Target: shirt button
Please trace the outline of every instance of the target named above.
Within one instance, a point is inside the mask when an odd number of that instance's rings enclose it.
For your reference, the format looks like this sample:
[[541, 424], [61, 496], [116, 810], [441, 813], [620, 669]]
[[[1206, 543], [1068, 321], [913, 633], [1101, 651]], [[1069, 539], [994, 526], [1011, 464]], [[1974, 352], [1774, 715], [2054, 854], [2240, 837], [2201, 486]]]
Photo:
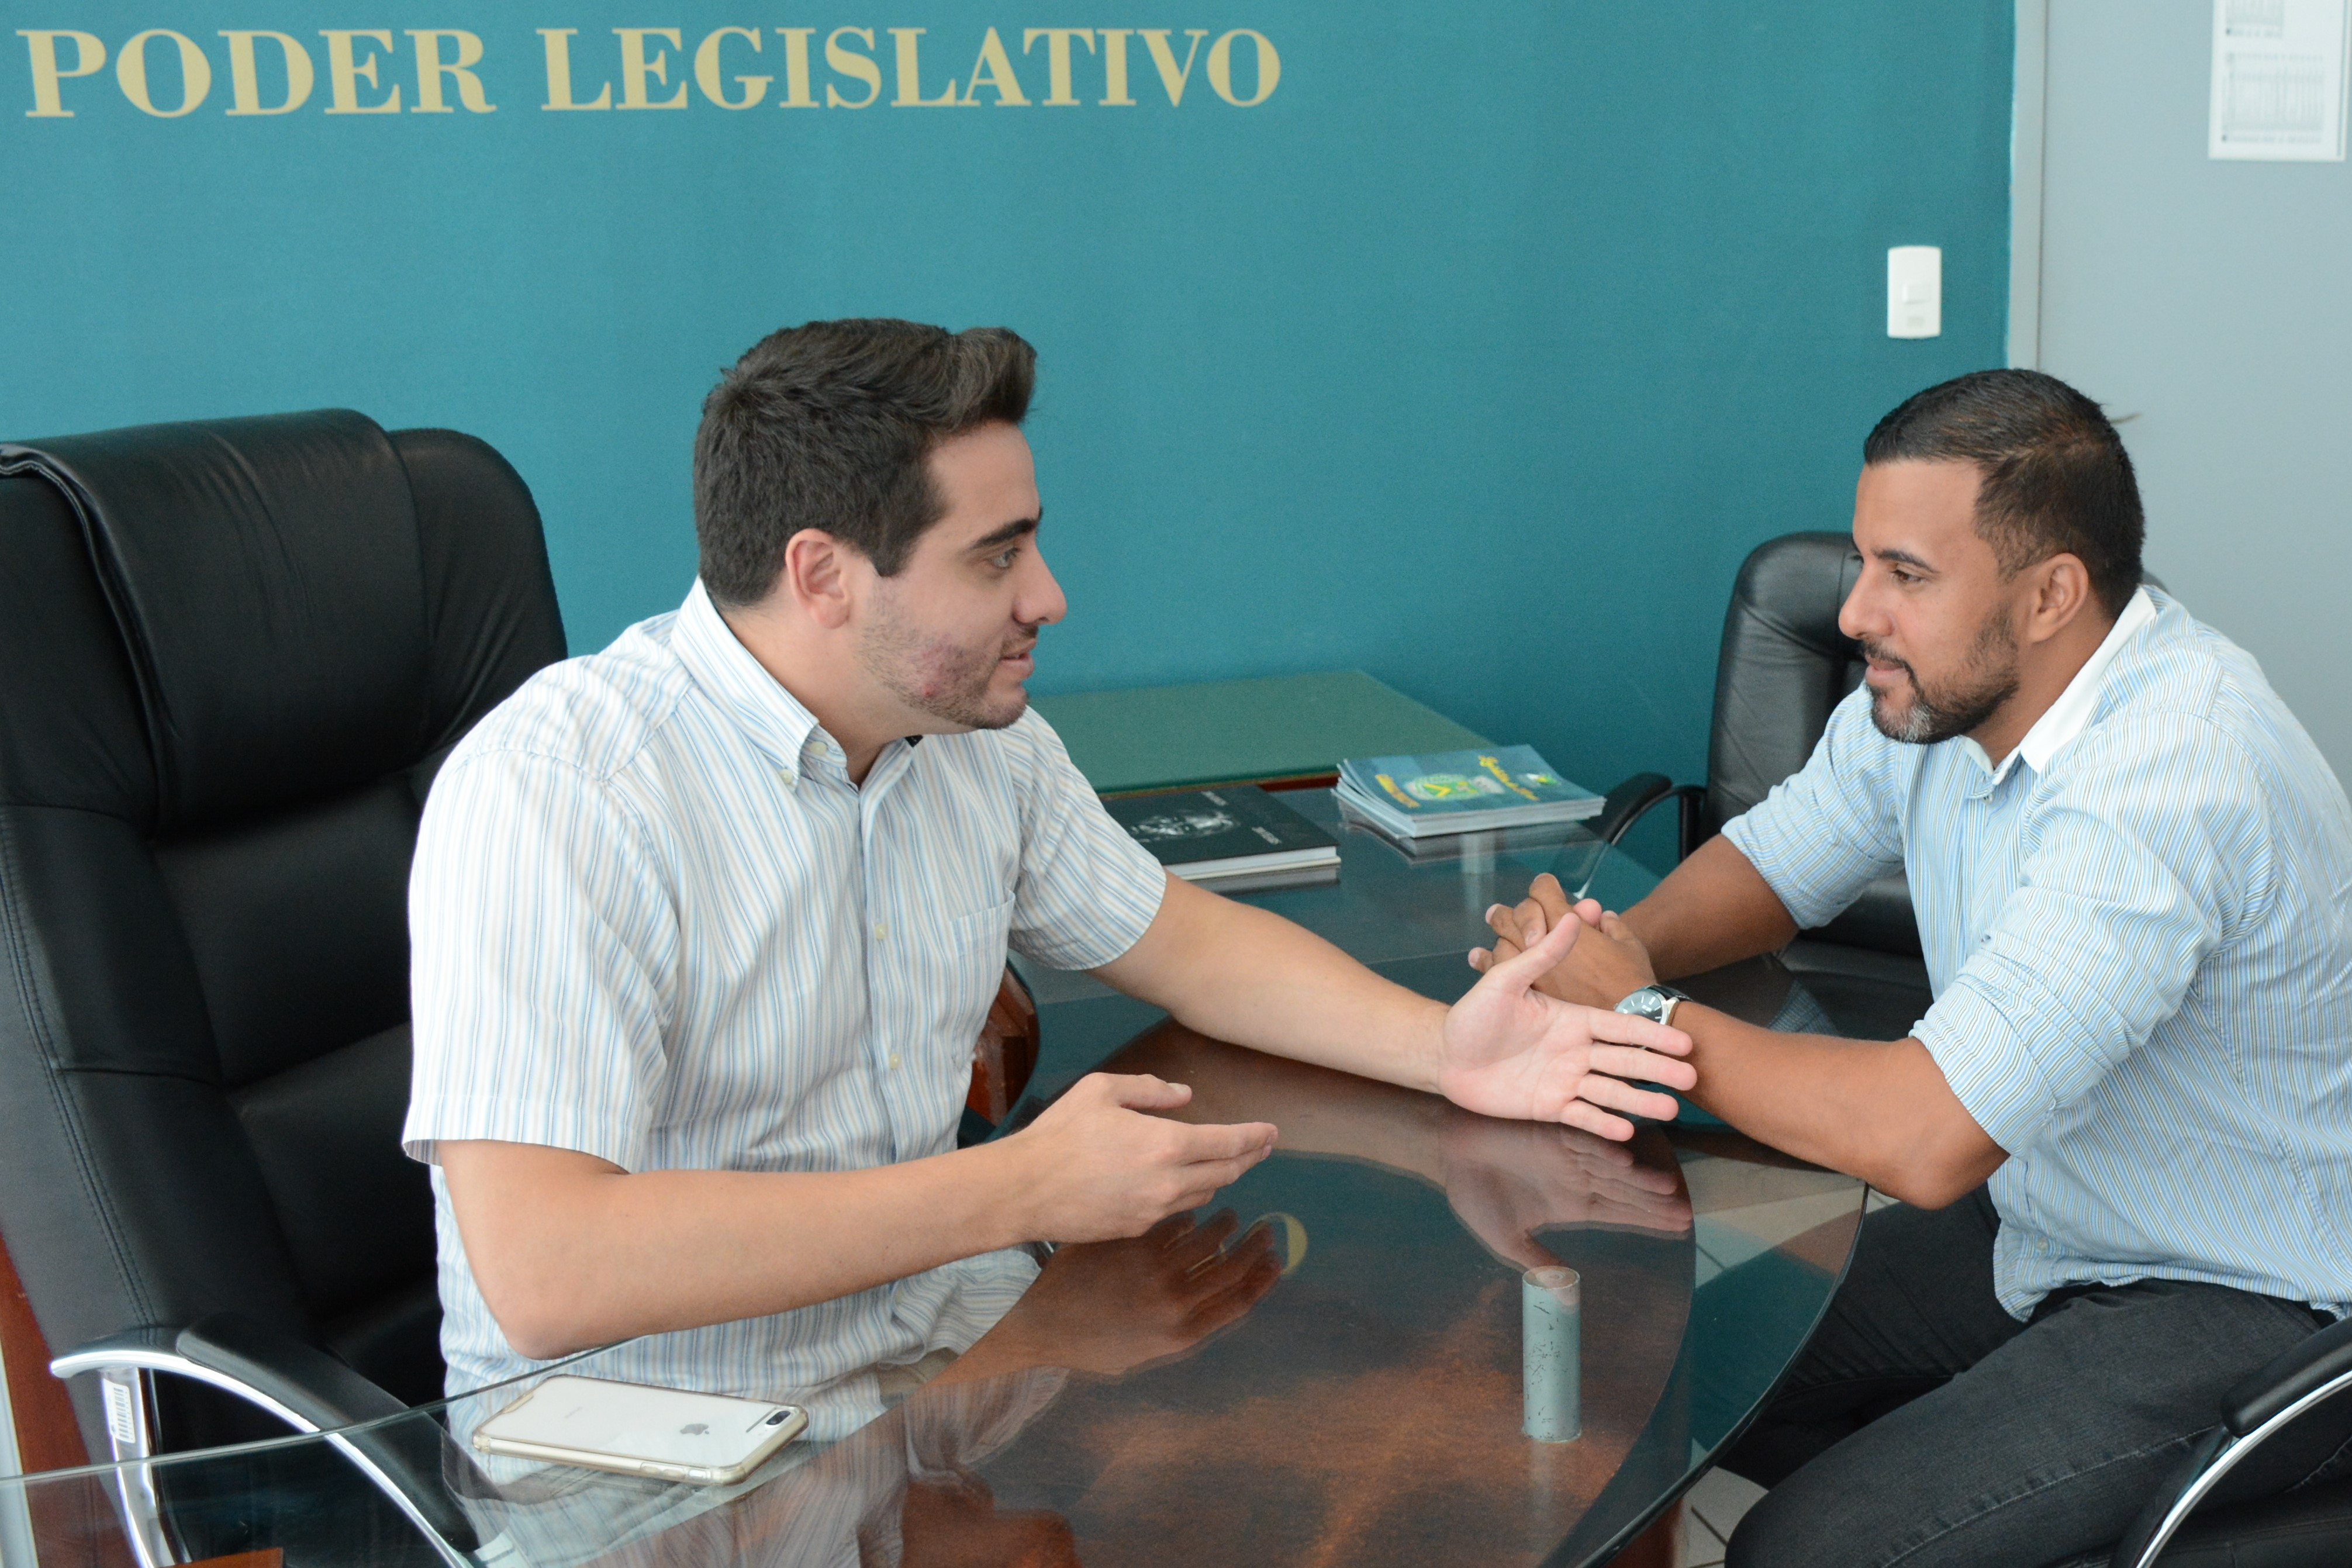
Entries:
[[877, 921], [874, 924], [872, 930], [875, 940], [879, 941], [887, 940], [887, 922]]
[[887, 1058], [887, 1065], [891, 1069], [896, 1070], [900, 1067], [900, 1054], [894, 1052]]

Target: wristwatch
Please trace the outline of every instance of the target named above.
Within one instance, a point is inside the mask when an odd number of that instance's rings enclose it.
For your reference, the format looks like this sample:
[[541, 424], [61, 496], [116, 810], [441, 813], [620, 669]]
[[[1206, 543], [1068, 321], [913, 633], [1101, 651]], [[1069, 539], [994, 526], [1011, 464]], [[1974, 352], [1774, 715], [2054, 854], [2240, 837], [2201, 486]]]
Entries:
[[1654, 983], [1633, 992], [1618, 1003], [1613, 1010], [1620, 1014], [1641, 1016], [1663, 1025], [1669, 1025], [1677, 1005], [1691, 998], [1677, 989]]

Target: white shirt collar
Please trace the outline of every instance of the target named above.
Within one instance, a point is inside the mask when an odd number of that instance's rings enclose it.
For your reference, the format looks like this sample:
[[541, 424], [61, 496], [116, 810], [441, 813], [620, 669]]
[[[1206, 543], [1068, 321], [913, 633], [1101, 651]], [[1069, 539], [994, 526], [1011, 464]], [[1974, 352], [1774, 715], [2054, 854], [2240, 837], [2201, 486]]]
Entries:
[[2130, 637], [2156, 618], [2158, 609], [2145, 586], [2137, 589], [2101, 642], [2050, 707], [2041, 715], [1997, 770], [1973, 737], [1959, 738], [1997, 784], [2020, 757], [2038, 773], [2044, 772], [2058, 752], [2076, 738], [2088, 724], [2105, 672]]
[[[841, 746], [814, 716], [740, 640], [698, 577], [673, 621], [668, 646], [700, 688], [778, 767], [788, 787], [796, 787], [803, 773], [820, 757], [838, 771], [846, 764]], [[891, 742], [884, 747], [858, 789], [868, 799], [878, 799], [908, 765], [919, 735]]]
[[766, 670], [736, 637], [698, 578], [677, 615], [670, 638], [671, 649], [700, 687], [791, 779], [803, 767], [803, 753], [814, 740], [837, 752], [808, 710]]

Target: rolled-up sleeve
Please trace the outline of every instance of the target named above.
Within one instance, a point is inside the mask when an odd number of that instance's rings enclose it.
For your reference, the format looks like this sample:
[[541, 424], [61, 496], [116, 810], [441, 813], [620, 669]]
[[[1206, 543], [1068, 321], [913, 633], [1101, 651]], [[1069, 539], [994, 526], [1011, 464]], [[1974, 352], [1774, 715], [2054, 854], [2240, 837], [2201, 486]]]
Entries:
[[1014, 733], [1026, 743], [1028, 777], [1023, 794], [1023, 849], [1010, 941], [1013, 950], [1053, 968], [1094, 969], [1119, 958], [1139, 941], [1158, 912], [1165, 889], [1165, 873], [1158, 861], [1111, 818], [1047, 721], [1032, 710], [1020, 721]]
[[410, 881], [414, 1047], [412, 1098], [402, 1142], [412, 1157], [433, 1163], [441, 1141], [491, 1140], [562, 1147], [640, 1170], [654, 1106], [667, 1070], [662, 1034], [677, 934], [668, 899], [637, 821], [607, 788], [570, 763], [525, 753], [491, 751], [456, 759], [436, 783], [423, 819]]
[[2232, 741], [2198, 720], [2166, 717], [2095, 734], [2061, 755], [2021, 816], [2019, 883], [1965, 964], [1916, 1029], [1961, 1104], [1997, 1144], [2012, 1154], [2030, 1148], [2042, 1130], [2144, 1043], [2158, 1024], [2179, 1014], [2206, 957], [2258, 913], [2273, 873], [2268, 833], [2248, 782], [2250, 764]]
[[1762, 802], [1725, 826], [1723, 835], [1748, 859], [1802, 930], [1822, 926], [1846, 910], [1874, 879], [1903, 868], [1902, 828], [1903, 783], [1916, 762], [1877, 731], [1870, 717], [1868, 688], [1859, 688], [1839, 705], [1804, 767], [1771, 790]]

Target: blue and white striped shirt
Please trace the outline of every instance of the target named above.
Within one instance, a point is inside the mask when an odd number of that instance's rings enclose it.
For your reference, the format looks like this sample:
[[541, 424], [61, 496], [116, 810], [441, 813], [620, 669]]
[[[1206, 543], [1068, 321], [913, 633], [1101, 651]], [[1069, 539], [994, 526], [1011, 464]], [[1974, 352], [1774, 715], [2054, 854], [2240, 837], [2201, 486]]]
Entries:
[[[1032, 711], [1008, 729], [891, 742], [856, 787], [836, 743], [736, 639], [697, 584], [679, 611], [633, 626], [604, 652], [545, 669], [477, 726], [442, 768], [425, 813], [410, 885], [415, 1065], [404, 1147], [427, 1162], [439, 1140], [499, 1140], [580, 1150], [629, 1170], [850, 1171], [952, 1150], [978, 1035], [1012, 947], [1050, 967], [1097, 968], [1132, 947], [1158, 911], [1164, 873], [1107, 815], [1048, 725]], [[1025, 1253], [992, 1253], [798, 1311], [639, 1340], [600, 1374], [716, 1391], [803, 1397], [872, 1365], [969, 1345], [1024, 1289], [1034, 1270]], [[507, 1343], [475, 1285], [436, 1165], [444, 1344], [452, 1393], [532, 1370]]]
[[1824, 924], [1880, 874], [1906, 869], [1936, 1001], [1914, 1029], [1969, 1113], [2010, 1156], [1990, 1184], [2001, 1220], [1993, 1265], [2001, 1304], [2021, 1318], [2052, 1289], [2152, 1277], [2211, 1282], [2308, 1302], [2343, 1315], [2352, 1289], [2352, 805], [2319, 753], [2250, 657], [2161, 594], [2143, 589], [2062, 697], [1999, 768], [1967, 737], [1925, 747], [1888, 741], [1872, 725], [1867, 688], [1841, 703], [1807, 765], [1725, 830], [1804, 928]]

